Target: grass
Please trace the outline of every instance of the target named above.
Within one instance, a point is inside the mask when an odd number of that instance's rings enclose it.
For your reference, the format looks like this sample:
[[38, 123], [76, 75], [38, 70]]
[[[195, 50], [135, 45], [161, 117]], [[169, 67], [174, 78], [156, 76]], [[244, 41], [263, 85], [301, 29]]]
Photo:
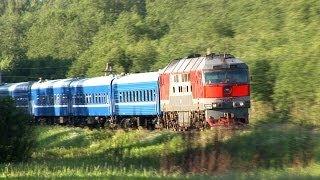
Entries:
[[37, 148], [28, 162], [11, 164], [0, 164], [0, 178], [7, 178], [90, 178], [133, 179], [161, 179], [165, 178], [180, 179], [188, 178], [193, 179], [221, 178], [226, 179], [287, 179], [320, 178], [320, 134], [317, 130], [293, 125], [276, 125], [274, 126], [262, 126], [240, 130], [231, 130], [223, 129], [209, 130], [202, 132], [186, 132], [182, 133], [169, 131], [154, 131], [140, 130], [128, 131], [92, 130], [72, 127], [48, 126], [37, 126]]

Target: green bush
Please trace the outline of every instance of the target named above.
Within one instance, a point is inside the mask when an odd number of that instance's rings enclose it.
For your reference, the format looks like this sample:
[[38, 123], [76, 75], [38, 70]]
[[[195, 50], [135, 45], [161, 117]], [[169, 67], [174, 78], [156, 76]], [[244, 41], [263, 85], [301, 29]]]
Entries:
[[14, 103], [11, 99], [5, 98], [0, 98], [0, 163], [7, 162], [12, 162], [23, 161], [27, 159], [31, 156], [31, 153], [35, 143], [34, 127], [29, 124], [31, 117], [27, 115], [21, 110], [15, 107]]

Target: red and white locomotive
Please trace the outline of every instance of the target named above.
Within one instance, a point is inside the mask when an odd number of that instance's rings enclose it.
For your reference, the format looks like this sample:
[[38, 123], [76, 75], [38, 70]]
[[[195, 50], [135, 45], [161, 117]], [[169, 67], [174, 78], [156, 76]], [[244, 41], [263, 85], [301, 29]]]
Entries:
[[211, 54], [205, 56], [195, 55], [187, 57], [183, 59], [173, 61], [166, 67], [162, 70], [159, 81], [160, 87], [160, 105], [163, 116], [160, 124], [166, 128], [181, 129], [195, 128], [200, 129], [204, 128], [208, 125], [212, 127], [216, 126], [236, 124], [248, 124], [248, 108], [250, 108], [250, 81], [248, 67], [245, 63], [229, 54]]

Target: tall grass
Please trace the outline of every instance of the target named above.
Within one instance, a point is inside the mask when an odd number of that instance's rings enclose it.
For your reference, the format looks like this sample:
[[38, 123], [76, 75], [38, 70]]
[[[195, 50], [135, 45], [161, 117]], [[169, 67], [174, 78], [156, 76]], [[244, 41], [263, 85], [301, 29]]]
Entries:
[[283, 178], [287, 177], [296, 178], [320, 177], [320, 172], [316, 169], [320, 169], [320, 133], [315, 129], [299, 127], [292, 125], [279, 125], [274, 127], [264, 126], [239, 130], [223, 129], [208, 130], [203, 132], [148, 131], [144, 130], [127, 131], [92, 130], [72, 127], [46, 126], [37, 126], [37, 148], [30, 161], [26, 163], [6, 164], [0, 164], [0, 177], [43, 178], [74, 178], [78, 177], [87, 178], [117, 178], [121, 179], [132, 178], [190, 178], [208, 178], [212, 177], [232, 179], [237, 178], [243, 179], [268, 178]]

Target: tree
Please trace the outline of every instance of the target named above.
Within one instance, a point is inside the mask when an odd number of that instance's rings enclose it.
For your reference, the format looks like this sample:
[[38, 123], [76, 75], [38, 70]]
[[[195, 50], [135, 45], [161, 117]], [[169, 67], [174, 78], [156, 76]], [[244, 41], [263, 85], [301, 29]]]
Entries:
[[6, 99], [0, 98], [0, 132], [1, 136], [0, 137], [0, 163], [9, 162], [13, 162], [22, 161], [28, 159], [31, 155], [35, 144], [35, 140], [34, 127], [29, 124], [31, 118], [19, 109], [16, 108], [13, 101], [10, 99]]

